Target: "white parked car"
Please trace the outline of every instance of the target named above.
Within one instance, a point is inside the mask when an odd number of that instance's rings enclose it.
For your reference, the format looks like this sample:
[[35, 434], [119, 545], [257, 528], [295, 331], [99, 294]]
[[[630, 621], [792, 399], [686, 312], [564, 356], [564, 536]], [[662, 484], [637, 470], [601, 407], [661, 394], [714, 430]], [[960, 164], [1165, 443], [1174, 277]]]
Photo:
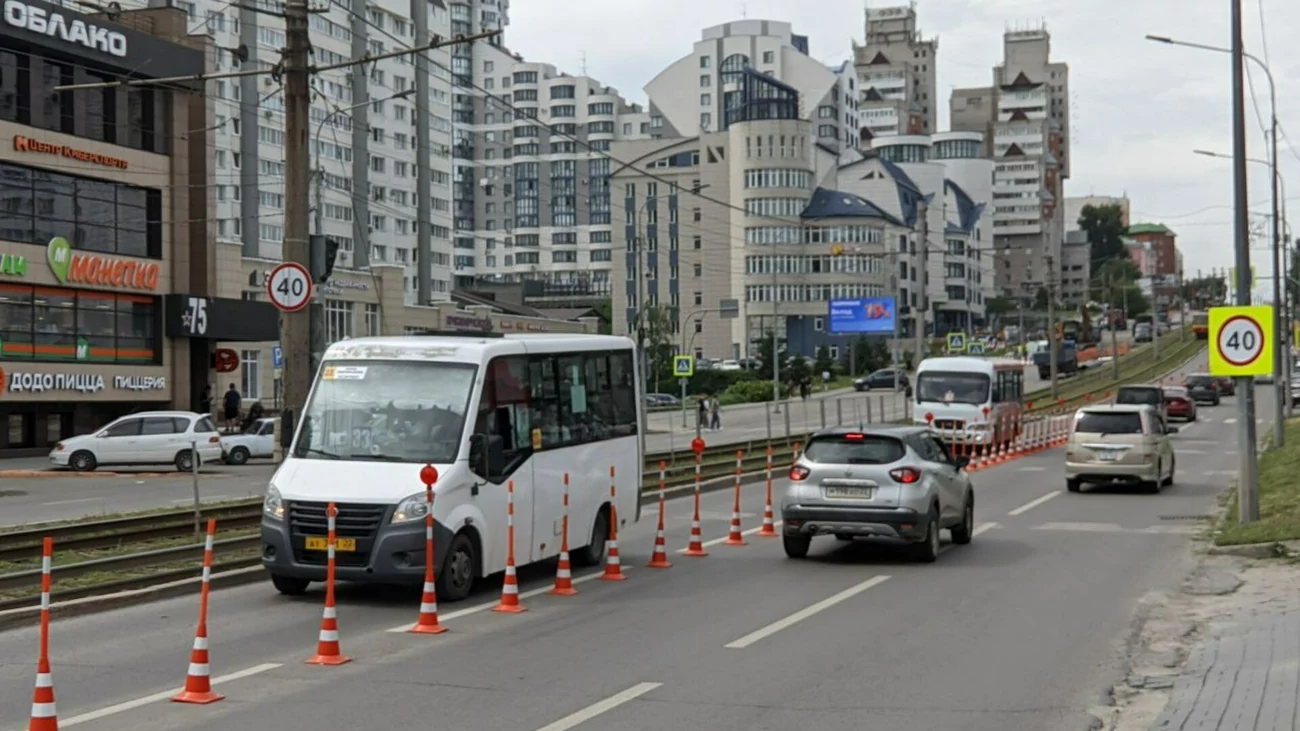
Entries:
[[224, 461], [229, 464], [238, 465], [246, 464], [250, 458], [269, 458], [273, 456], [276, 430], [278, 419], [273, 417], [259, 419], [249, 431], [236, 435], [221, 435], [221, 445]]
[[120, 418], [92, 434], [81, 435], [64, 440], [55, 445], [49, 456], [53, 464], [81, 472], [92, 471], [101, 466], [144, 465], [174, 465], [179, 471], [191, 471], [195, 466], [194, 451], [198, 452], [199, 466], [208, 461], [215, 462], [222, 457], [222, 448], [218, 431], [209, 416], [187, 411], [156, 411], [136, 413]]

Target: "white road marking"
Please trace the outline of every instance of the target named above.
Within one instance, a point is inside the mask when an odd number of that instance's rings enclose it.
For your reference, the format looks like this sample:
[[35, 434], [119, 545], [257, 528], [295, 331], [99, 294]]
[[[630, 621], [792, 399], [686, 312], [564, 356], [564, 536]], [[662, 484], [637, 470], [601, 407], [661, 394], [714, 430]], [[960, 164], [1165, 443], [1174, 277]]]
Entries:
[[877, 575], [803, 609], [723, 646], [728, 649], [744, 649], [774, 634], [882, 583], [889, 579], [889, 575]]
[[1051, 522], [1032, 527], [1033, 530], [1046, 531], [1062, 531], [1092, 533], [1116, 533], [1158, 535], [1193, 535], [1200, 532], [1200, 527], [1196, 525], [1185, 525], [1179, 524], [1150, 526], [1143, 528], [1127, 528], [1115, 523], [1063, 522]]
[[1223, 423], [1228, 424], [1234, 424], [1238, 421], [1237, 420], [1236, 418], [1227, 418], [1223, 420]]
[[[705, 548], [725, 543], [730, 536], [725, 536], [718, 538], [709, 540], [702, 543]], [[752, 535], [761, 530], [762, 526], [757, 527], [742, 531], [742, 536]], [[783, 521], [774, 521], [774, 528], [779, 528], [783, 525]], [[678, 554], [684, 554], [690, 547], [676, 550]]]
[[1043, 466], [1023, 466], [1018, 468], [1018, 471], [1023, 472], [1042, 472], [1047, 471], [1047, 467]]
[[1039, 506], [1060, 495], [1060, 490], [1047, 493], [1038, 498], [1008, 512], [1008, 516], [1019, 516]]
[[[439, 621], [442, 622], [468, 616], [490, 610], [498, 605], [499, 601], [486, 602], [447, 613], [439, 613]], [[545, 594], [553, 589], [555, 584], [551, 583], [544, 586], [520, 592], [518, 596], [520, 600]], [[579, 576], [573, 577], [571, 582], [575, 585], [598, 579], [604, 573], [603, 569]], [[413, 627], [414, 622], [386, 630], [390, 633], [405, 633]], [[622, 569], [626, 574], [631, 568], [623, 563]]]
[[[59, 721], [59, 726], [63, 728], [100, 719], [155, 703], [168, 700], [183, 690], [183, 687], [120, 703]], [[248, 677], [279, 668], [283, 664], [275, 663], [267, 663], [258, 665], [236, 672], [212, 678], [210, 683], [214, 686]]]
[[537, 731], [568, 731], [598, 716], [616, 708], [660, 687], [663, 683], [653, 682], [643, 682], [580, 710], [564, 718], [543, 727]]

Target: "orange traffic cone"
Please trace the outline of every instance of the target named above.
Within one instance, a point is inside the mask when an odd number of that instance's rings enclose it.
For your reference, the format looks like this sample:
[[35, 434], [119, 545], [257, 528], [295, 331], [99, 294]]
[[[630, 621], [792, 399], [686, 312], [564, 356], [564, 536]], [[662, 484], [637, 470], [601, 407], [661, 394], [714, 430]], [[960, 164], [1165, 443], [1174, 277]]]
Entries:
[[757, 535], [761, 537], [777, 537], [778, 534], [775, 529], [772, 499], [773, 477], [773, 448], [769, 445], [767, 449], [766, 474], [766, 492], [765, 505], [762, 526]]
[[501, 598], [499, 604], [491, 611], [505, 613], [521, 613], [527, 610], [520, 602], [518, 581], [516, 571], [514, 541], [514, 487], [512, 479], [508, 482], [507, 503], [507, 560]]
[[627, 579], [622, 570], [618, 544], [618, 522], [616, 500], [615, 466], [610, 466], [610, 473], [611, 482], [610, 489], [611, 504], [610, 509], [610, 530], [608, 544], [608, 553], [605, 565], [605, 570], [600, 579], [610, 581], [621, 581]]
[[184, 690], [172, 697], [171, 701], [195, 704], [206, 704], [221, 700], [224, 696], [212, 691], [211, 687], [207, 629], [206, 624], [210, 587], [210, 574], [213, 561], [213, 548], [216, 525], [215, 519], [209, 519], [205, 541], [200, 599], [200, 616], [193, 644]]
[[29, 731], [58, 731], [57, 711], [49, 655], [50, 598], [52, 579], [51, 573], [53, 546], [53, 541], [50, 536], [43, 539], [41, 591], [40, 630], [40, 646], [38, 662], [38, 673], [36, 679], [29, 723]]
[[659, 462], [659, 514], [653, 553], [648, 568], [670, 568], [672, 565], [667, 556], [665, 540], [665, 517], [666, 501], [665, 497], [666, 479], [666, 465], [664, 461]]
[[563, 474], [564, 492], [563, 498], [564, 512], [562, 523], [562, 540], [554, 588], [549, 593], [553, 595], [570, 596], [578, 593], [573, 584], [571, 563], [569, 554], [568, 535], [569, 513], [569, 472]]
[[709, 555], [703, 545], [701, 525], [701, 505], [702, 457], [701, 453], [697, 452], [695, 465], [694, 496], [694, 509], [691, 526], [689, 544], [683, 555], [697, 557], [703, 557]]
[[429, 465], [422, 469], [422, 477], [433, 477], [426, 481], [426, 501], [425, 538], [426, 567], [419, 613], [417, 622], [408, 632], [422, 634], [441, 634], [449, 630], [439, 623], [437, 603], [435, 565], [436, 561], [434, 539], [434, 500], [433, 485], [437, 478], [436, 469]]
[[744, 451], [736, 450], [736, 466], [734, 492], [733, 514], [731, 519], [729, 535], [725, 543], [731, 546], [743, 546], [747, 545], [742, 533], [740, 509], [741, 505], [741, 489]]
[[338, 513], [336, 505], [332, 501], [327, 508], [328, 521], [326, 597], [316, 655], [305, 662], [309, 664], [333, 666], [349, 663], [351, 659], [341, 653], [335, 599], [335, 585], [336, 563], [335, 553], [336, 541], [336, 518]]

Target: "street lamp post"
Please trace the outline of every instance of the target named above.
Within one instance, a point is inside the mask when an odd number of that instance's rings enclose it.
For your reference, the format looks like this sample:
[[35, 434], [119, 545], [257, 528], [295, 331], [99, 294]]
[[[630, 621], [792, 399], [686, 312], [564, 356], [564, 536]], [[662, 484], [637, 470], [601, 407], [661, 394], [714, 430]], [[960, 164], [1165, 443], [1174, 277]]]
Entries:
[[[1289, 321], [1285, 316], [1284, 291], [1284, 279], [1282, 257], [1282, 243], [1285, 227], [1285, 206], [1279, 202], [1286, 201], [1285, 181], [1280, 175], [1277, 164], [1276, 147], [1274, 147], [1273, 159], [1246, 158], [1246, 162], [1268, 166], [1272, 175], [1272, 229], [1273, 237], [1271, 250], [1274, 270], [1273, 288], [1275, 338], [1274, 349], [1275, 395], [1275, 442], [1278, 447], [1285, 444], [1285, 424], [1283, 416], [1288, 402], [1290, 380], [1289, 375], [1290, 360], [1287, 351]], [[1199, 155], [1216, 158], [1231, 159], [1229, 155], [1200, 149], [1192, 151]]]
[[[1230, 12], [1231, 48], [1227, 48], [1175, 41], [1167, 37], [1147, 35], [1148, 40], [1169, 44], [1227, 53], [1231, 56], [1232, 87], [1231, 92], [1233, 144], [1234, 220], [1234, 259], [1237, 290], [1236, 305], [1249, 306], [1251, 302], [1251, 279], [1249, 241], [1249, 205], [1246, 166], [1245, 89], [1244, 62], [1248, 57], [1266, 69], [1265, 64], [1245, 52], [1243, 40], [1242, 0], [1232, 0]], [[1259, 482], [1255, 425], [1255, 412], [1253, 379], [1246, 377], [1237, 380], [1239, 463], [1238, 490], [1238, 515], [1240, 523], [1253, 523], [1259, 520]]]

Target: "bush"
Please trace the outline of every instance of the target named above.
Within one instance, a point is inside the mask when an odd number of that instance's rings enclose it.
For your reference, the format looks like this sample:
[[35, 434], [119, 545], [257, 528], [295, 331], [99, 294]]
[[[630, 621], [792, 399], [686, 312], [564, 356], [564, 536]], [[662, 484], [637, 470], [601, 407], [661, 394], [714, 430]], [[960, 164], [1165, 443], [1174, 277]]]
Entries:
[[[722, 394], [735, 384], [756, 380], [757, 376], [754, 372], [747, 370], [731, 371], [711, 370], [697, 371], [687, 385], [687, 395]], [[674, 392], [681, 387], [677, 386]]]
[[773, 390], [772, 383], [765, 380], [761, 381], [752, 379], [742, 380], [734, 383], [719, 395], [719, 401], [724, 405], [765, 402], [773, 400]]

